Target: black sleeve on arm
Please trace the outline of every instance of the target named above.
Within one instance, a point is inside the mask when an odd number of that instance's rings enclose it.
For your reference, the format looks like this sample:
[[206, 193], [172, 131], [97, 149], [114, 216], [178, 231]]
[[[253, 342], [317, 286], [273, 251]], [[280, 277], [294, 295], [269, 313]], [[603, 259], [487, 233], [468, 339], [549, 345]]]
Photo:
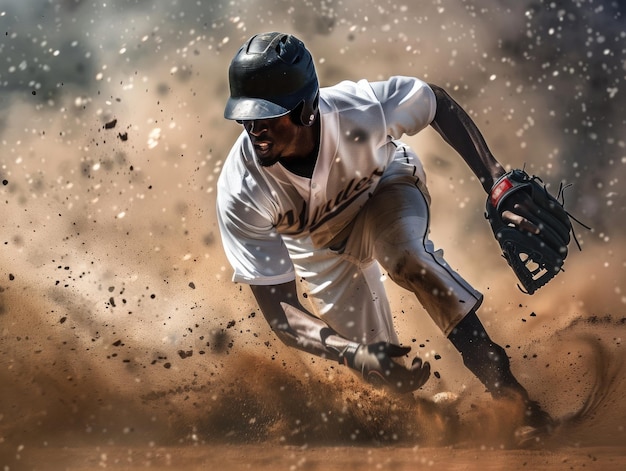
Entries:
[[478, 178], [486, 192], [490, 191], [493, 184], [504, 172], [502, 167], [492, 154], [476, 124], [459, 104], [443, 89], [436, 85], [428, 84], [435, 94], [437, 107], [435, 116], [431, 125], [442, 137], [446, 142], [458, 152]]
[[341, 336], [319, 318], [307, 312], [298, 300], [295, 281], [277, 285], [250, 285], [251, 289], [265, 318], [281, 341], [288, 345], [324, 358], [339, 361], [341, 353], [351, 342]]

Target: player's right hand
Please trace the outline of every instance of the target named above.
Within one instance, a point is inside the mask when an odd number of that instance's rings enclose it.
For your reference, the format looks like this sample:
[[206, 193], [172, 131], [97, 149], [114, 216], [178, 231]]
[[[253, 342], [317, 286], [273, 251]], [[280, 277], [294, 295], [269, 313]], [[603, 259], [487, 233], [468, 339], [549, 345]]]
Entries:
[[365, 380], [376, 387], [385, 388], [398, 393], [407, 393], [419, 389], [428, 379], [430, 375], [430, 366], [428, 362], [424, 362], [418, 357], [414, 358], [410, 367], [404, 366], [393, 359], [403, 357], [410, 352], [411, 348], [385, 342], [379, 342], [370, 345], [351, 344], [344, 350], [341, 356], [343, 363], [361, 373]]

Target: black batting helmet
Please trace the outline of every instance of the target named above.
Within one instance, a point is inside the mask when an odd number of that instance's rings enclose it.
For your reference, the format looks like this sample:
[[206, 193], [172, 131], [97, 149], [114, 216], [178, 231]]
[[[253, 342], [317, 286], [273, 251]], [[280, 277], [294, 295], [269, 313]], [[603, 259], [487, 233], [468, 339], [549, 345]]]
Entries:
[[257, 34], [249, 39], [239, 50], [230, 64], [229, 75], [230, 97], [227, 102], [224, 113], [224, 118], [239, 121], [273, 118], [285, 115], [293, 111], [298, 124], [311, 125], [315, 119], [318, 103], [319, 84], [312, 57], [302, 41], [291, 35], [277, 32]]

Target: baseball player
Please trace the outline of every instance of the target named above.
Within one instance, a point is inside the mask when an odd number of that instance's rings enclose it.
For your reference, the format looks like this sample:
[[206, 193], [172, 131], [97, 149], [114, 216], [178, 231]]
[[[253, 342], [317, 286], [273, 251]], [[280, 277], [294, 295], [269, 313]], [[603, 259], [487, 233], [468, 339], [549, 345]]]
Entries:
[[516, 183], [493, 156], [474, 122], [442, 88], [411, 77], [395, 76], [383, 81], [347, 81], [320, 89], [312, 56], [301, 41], [289, 34], [275, 32], [254, 35], [236, 52], [229, 69], [230, 94], [223, 116], [242, 124], [243, 130], [226, 159], [218, 183], [217, 212], [223, 247], [234, 270], [233, 281], [249, 285], [266, 320], [279, 338], [288, 345], [352, 368], [372, 385], [400, 393], [416, 391], [429, 379], [430, 365], [416, 357], [408, 364], [404, 363], [411, 348], [399, 345], [382, 279], [382, 269], [396, 283], [414, 293], [437, 326], [461, 354], [464, 363], [494, 397], [517, 397], [525, 406], [524, 424], [527, 431], [542, 433], [550, 431], [555, 422], [529, 395], [512, 374], [506, 352], [488, 336], [476, 313], [484, 297], [448, 265], [428, 237], [430, 198], [422, 165], [416, 153], [399, 139], [404, 135], [414, 135], [430, 125], [464, 159], [496, 206], [502, 226], [532, 235], [540, 234], [542, 224], [532, 217], [537, 211], [527, 193], [519, 192], [503, 197]]

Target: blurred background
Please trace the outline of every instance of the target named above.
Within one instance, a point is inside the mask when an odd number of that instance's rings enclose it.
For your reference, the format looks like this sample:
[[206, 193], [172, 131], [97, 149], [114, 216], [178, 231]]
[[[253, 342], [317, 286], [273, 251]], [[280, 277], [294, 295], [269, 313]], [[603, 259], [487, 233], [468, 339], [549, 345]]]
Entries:
[[[579, 332], [601, 339], [605, 349], [619, 353], [626, 300], [624, 234], [626, 159], [625, 139], [626, 5], [617, 1], [436, 0], [405, 2], [363, 0], [107, 1], [26, 1], [0, 4], [0, 445], [13, 455], [16, 443], [61, 444], [81, 442], [194, 443], [218, 440], [345, 441], [406, 437], [446, 435], [445, 425], [433, 426], [429, 414], [417, 427], [386, 415], [388, 403], [332, 364], [283, 348], [271, 333], [245, 287], [234, 285], [221, 247], [214, 214], [215, 185], [223, 160], [241, 129], [221, 116], [228, 93], [227, 70], [230, 60], [247, 37], [262, 31], [285, 31], [300, 37], [312, 52], [323, 87], [345, 79], [380, 80], [392, 75], [413, 75], [446, 88], [476, 120], [496, 157], [508, 168], [522, 167], [542, 178], [554, 194], [565, 183], [565, 208], [593, 230], [574, 224], [581, 251], [572, 243], [564, 272], [532, 297], [520, 293], [483, 216], [485, 195], [464, 162], [429, 129], [407, 140], [423, 159], [433, 197], [432, 239], [446, 251], [448, 261], [486, 295], [480, 314], [495, 339], [508, 347], [514, 368], [533, 393], [555, 413], [565, 413], [586, 395], [592, 370], [589, 343], [581, 342]], [[388, 283], [402, 341], [431, 362], [437, 373], [419, 394], [423, 399], [445, 390], [475, 399], [482, 391], [412, 296]], [[623, 440], [623, 425], [607, 417], [602, 428], [616, 440]], [[612, 399], [623, 413], [622, 393]]]

